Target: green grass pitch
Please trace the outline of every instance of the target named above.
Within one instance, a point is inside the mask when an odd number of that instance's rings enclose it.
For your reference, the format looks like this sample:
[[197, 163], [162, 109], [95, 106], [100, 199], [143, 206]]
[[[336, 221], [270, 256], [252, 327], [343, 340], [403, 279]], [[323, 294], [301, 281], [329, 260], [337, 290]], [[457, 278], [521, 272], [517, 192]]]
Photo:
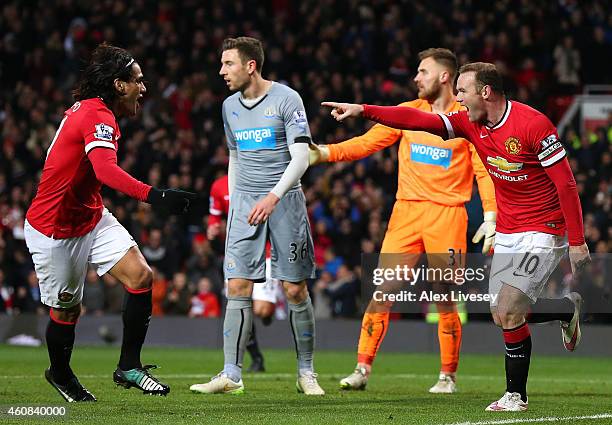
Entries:
[[[459, 394], [451, 395], [429, 395], [427, 389], [436, 381], [439, 362], [437, 355], [422, 355], [380, 352], [366, 392], [340, 392], [337, 381], [351, 371], [355, 361], [354, 352], [316, 352], [315, 362], [320, 384], [328, 394], [323, 398], [306, 397], [295, 392], [295, 354], [289, 350], [265, 350], [267, 373], [255, 375], [245, 374], [244, 379], [246, 390], [244, 395], [210, 395], [192, 394], [188, 389], [190, 384], [206, 381], [221, 369], [223, 352], [211, 350], [145, 347], [142, 358], [147, 363], [157, 363], [161, 368], [153, 372], [172, 387], [168, 397], [145, 396], [137, 390], [115, 387], [111, 378], [120, 350], [116, 347], [75, 347], [72, 365], [83, 384], [98, 397], [98, 403], [66, 404], [43, 378], [43, 372], [48, 363], [46, 348], [25, 348], [0, 345], [0, 406], [49, 405], [68, 407], [68, 415], [61, 423], [114, 424], [252, 423], [271, 424], [453, 424], [462, 422], [472, 424], [521, 423], [612, 424], [612, 362], [604, 358], [533, 356], [532, 360], [529, 387], [530, 403], [528, 413], [491, 413], [483, 411], [487, 404], [500, 397], [504, 388], [502, 355], [462, 355], [458, 377]], [[53, 423], [50, 419], [16, 419], [2, 416], [0, 424]], [[576, 419], [600, 414], [606, 417]], [[554, 421], [550, 418], [574, 418]], [[549, 418], [544, 422], [535, 418]]]

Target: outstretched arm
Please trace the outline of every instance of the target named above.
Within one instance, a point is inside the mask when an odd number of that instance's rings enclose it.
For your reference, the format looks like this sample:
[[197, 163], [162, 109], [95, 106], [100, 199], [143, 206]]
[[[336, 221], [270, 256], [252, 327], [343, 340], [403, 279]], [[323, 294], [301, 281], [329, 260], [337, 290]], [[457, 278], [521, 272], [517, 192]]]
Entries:
[[309, 164], [313, 165], [325, 162], [353, 161], [362, 159], [375, 153], [395, 143], [401, 136], [401, 130], [396, 129], [377, 124], [364, 134], [339, 143], [324, 145], [309, 144], [310, 149]]
[[417, 131], [426, 131], [444, 138], [449, 138], [446, 125], [440, 115], [421, 111], [414, 108], [399, 106], [385, 106], [365, 105], [330, 102], [323, 102], [322, 105], [333, 108], [331, 114], [337, 121], [342, 121], [349, 117], [356, 117], [360, 116], [380, 123], [393, 128]]
[[176, 189], [158, 189], [141, 182], [133, 177], [118, 166], [116, 153], [114, 149], [102, 147], [98, 147], [90, 150], [88, 156], [98, 180], [108, 186], [138, 200], [163, 207], [169, 212], [175, 214], [184, 212], [188, 209], [190, 202], [196, 199], [196, 194]]
[[94, 148], [88, 152], [88, 157], [93, 167], [96, 177], [101, 183], [140, 201], [145, 201], [152, 187], [136, 179], [119, 167], [115, 150], [107, 148]]

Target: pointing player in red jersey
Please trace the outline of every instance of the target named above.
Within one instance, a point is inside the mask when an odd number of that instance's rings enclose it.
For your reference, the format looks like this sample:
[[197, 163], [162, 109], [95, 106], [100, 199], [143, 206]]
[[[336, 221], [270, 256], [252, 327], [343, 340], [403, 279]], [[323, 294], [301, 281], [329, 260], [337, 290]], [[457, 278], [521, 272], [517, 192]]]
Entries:
[[539, 304], [556, 313], [535, 315], [530, 318], [531, 322], [555, 319], [561, 321], [563, 342], [567, 350], [574, 351], [580, 340], [579, 316], [582, 300], [579, 294], [571, 293], [561, 300], [537, 300], [545, 284], [568, 248], [564, 237], [567, 231], [571, 266], [574, 274], [591, 260], [584, 238], [581, 207], [574, 179], [556, 129], [546, 116], [524, 104], [506, 99], [503, 89], [501, 76], [493, 64], [483, 63], [472, 63], [462, 66], [457, 83], [457, 100], [468, 110], [445, 114], [432, 114], [406, 107], [386, 107], [328, 102], [322, 105], [333, 107], [332, 115], [339, 121], [351, 116], [362, 116], [394, 128], [430, 132], [445, 138], [463, 137], [473, 143], [495, 185], [498, 208], [495, 249], [488, 291], [497, 296], [491, 304], [491, 310], [495, 323], [502, 327], [506, 351], [505, 362], [507, 389], [501, 399], [490, 404], [486, 411], [524, 411], [528, 407], [526, 389], [531, 351], [531, 338], [526, 319], [532, 304]]
[[26, 215], [25, 238], [34, 263], [43, 303], [50, 307], [50, 319], [46, 332], [46, 341], [51, 365], [45, 372], [46, 379], [67, 402], [96, 401], [95, 397], [81, 385], [70, 367], [70, 360], [75, 338], [75, 326], [81, 311], [84, 281], [89, 263], [101, 275], [108, 273], [122, 282], [127, 292], [123, 312], [124, 334], [118, 366], [113, 375], [114, 382], [127, 388], [135, 387], [149, 394], [165, 395], [171, 390], [148, 372], [153, 366], [142, 366], [140, 354], [150, 320], [152, 305], [151, 296], [152, 272], [130, 234], [103, 205], [100, 190], [103, 184], [139, 200], [174, 213], [183, 213], [195, 197], [193, 193], [172, 189], [160, 190], [136, 180], [118, 166], [116, 153], [121, 133], [115, 117], [134, 117], [139, 109], [139, 101], [146, 91], [140, 66], [126, 50], [102, 43], [96, 48], [74, 94], [76, 103], [66, 111], [48, 151], [37, 193]]

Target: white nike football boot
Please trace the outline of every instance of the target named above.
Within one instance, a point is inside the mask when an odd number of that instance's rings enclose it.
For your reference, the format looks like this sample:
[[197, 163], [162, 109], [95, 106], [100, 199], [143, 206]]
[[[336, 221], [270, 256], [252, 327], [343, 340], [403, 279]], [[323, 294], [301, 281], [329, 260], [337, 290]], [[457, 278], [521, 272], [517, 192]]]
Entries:
[[368, 377], [367, 372], [365, 367], [357, 367], [350, 375], [344, 378], [340, 381], [340, 388], [343, 390], [365, 390], [368, 381]]
[[453, 375], [442, 373], [440, 373], [439, 378], [436, 384], [429, 389], [429, 393], [438, 394], [451, 394], [457, 392], [457, 389], [455, 379]]
[[193, 392], [208, 394], [217, 394], [221, 393], [238, 395], [244, 393], [244, 385], [242, 379], [236, 382], [229, 378], [225, 373], [221, 372], [210, 380], [208, 383], [190, 385], [190, 390]]
[[306, 395], [313, 395], [320, 396], [325, 395], [325, 391], [321, 388], [317, 381], [317, 374], [313, 372], [304, 372], [298, 376], [296, 384], [297, 391]]
[[569, 351], [574, 351], [581, 341], [581, 331], [579, 322], [583, 303], [582, 296], [576, 292], [572, 292], [564, 297], [567, 298], [574, 304], [574, 313], [570, 322], [560, 322], [562, 334], [562, 338], [565, 349]]
[[511, 411], [515, 412], [522, 411], [526, 411], [528, 407], [528, 402], [523, 402], [519, 393], [513, 392], [515, 393], [506, 392], [499, 400], [492, 403], [484, 410], [487, 411]]

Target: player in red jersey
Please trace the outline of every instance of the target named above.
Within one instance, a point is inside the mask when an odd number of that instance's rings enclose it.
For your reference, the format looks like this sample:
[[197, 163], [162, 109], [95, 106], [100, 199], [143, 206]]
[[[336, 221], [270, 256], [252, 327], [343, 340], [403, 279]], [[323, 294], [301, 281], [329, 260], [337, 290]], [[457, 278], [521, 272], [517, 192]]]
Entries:
[[70, 367], [70, 360], [75, 338], [75, 325], [80, 314], [84, 281], [89, 263], [101, 275], [108, 273], [122, 282], [127, 292], [123, 312], [124, 334], [118, 366], [113, 375], [114, 382], [125, 387], [136, 387], [149, 394], [167, 395], [170, 387], [158, 381], [140, 361], [140, 354], [150, 319], [152, 305], [151, 298], [152, 272], [130, 234], [103, 205], [100, 190], [103, 184], [139, 200], [175, 213], [185, 212], [195, 194], [174, 189], [160, 190], [136, 180], [117, 165], [118, 142], [121, 136], [116, 117], [131, 117], [137, 114], [140, 99], [146, 91], [140, 66], [126, 50], [102, 43], [96, 48], [74, 94], [76, 103], [66, 111], [48, 151], [37, 193], [26, 215], [25, 238], [34, 263], [43, 303], [50, 307], [50, 320], [45, 334], [50, 361], [45, 377], [67, 402], [96, 401], [95, 397], [81, 385]]
[[[266, 246], [266, 281], [254, 283], [252, 296], [253, 302], [253, 314], [261, 318], [264, 325], [269, 325], [275, 312], [277, 304], [283, 299], [283, 292], [280, 287], [280, 280], [271, 278], [270, 249], [269, 242]], [[225, 238], [221, 225], [222, 217], [227, 217], [229, 210], [229, 199], [230, 201], [228, 182], [228, 176], [226, 175], [215, 180], [211, 186], [209, 209], [209, 216], [207, 226], [207, 237], [210, 241], [219, 237]], [[252, 323], [251, 334], [246, 347], [252, 359], [248, 372], [264, 372], [265, 370], [263, 354], [259, 348], [256, 335], [255, 322]]]
[[582, 300], [579, 294], [571, 293], [559, 300], [537, 300], [545, 284], [567, 249], [565, 234], [568, 234], [571, 267], [574, 274], [590, 261], [589, 251], [584, 239], [581, 207], [575, 183], [563, 146], [553, 125], [544, 115], [526, 105], [506, 99], [503, 89], [502, 79], [493, 63], [472, 63], [462, 66], [457, 83], [457, 100], [468, 110], [445, 114], [432, 114], [406, 107], [386, 107], [327, 102], [322, 105], [333, 107], [332, 115], [339, 121], [351, 116], [362, 116], [394, 128], [431, 132], [444, 138], [463, 137], [473, 143], [495, 185], [498, 210], [495, 249], [488, 291], [496, 296], [490, 306], [495, 323], [502, 327], [506, 351], [505, 362], [507, 389], [501, 399], [490, 404], [486, 411], [524, 411], [528, 407], [526, 389], [531, 351], [531, 338], [526, 319], [532, 304], [553, 313], [532, 315], [530, 322], [560, 320], [565, 348], [573, 352], [580, 340], [579, 316]]
[[229, 210], [229, 201], [228, 176], [224, 175], [214, 181], [211, 187], [209, 201], [209, 214], [207, 226], [207, 239], [212, 240], [222, 235], [223, 230], [221, 226], [222, 218], [224, 215], [226, 218]]

